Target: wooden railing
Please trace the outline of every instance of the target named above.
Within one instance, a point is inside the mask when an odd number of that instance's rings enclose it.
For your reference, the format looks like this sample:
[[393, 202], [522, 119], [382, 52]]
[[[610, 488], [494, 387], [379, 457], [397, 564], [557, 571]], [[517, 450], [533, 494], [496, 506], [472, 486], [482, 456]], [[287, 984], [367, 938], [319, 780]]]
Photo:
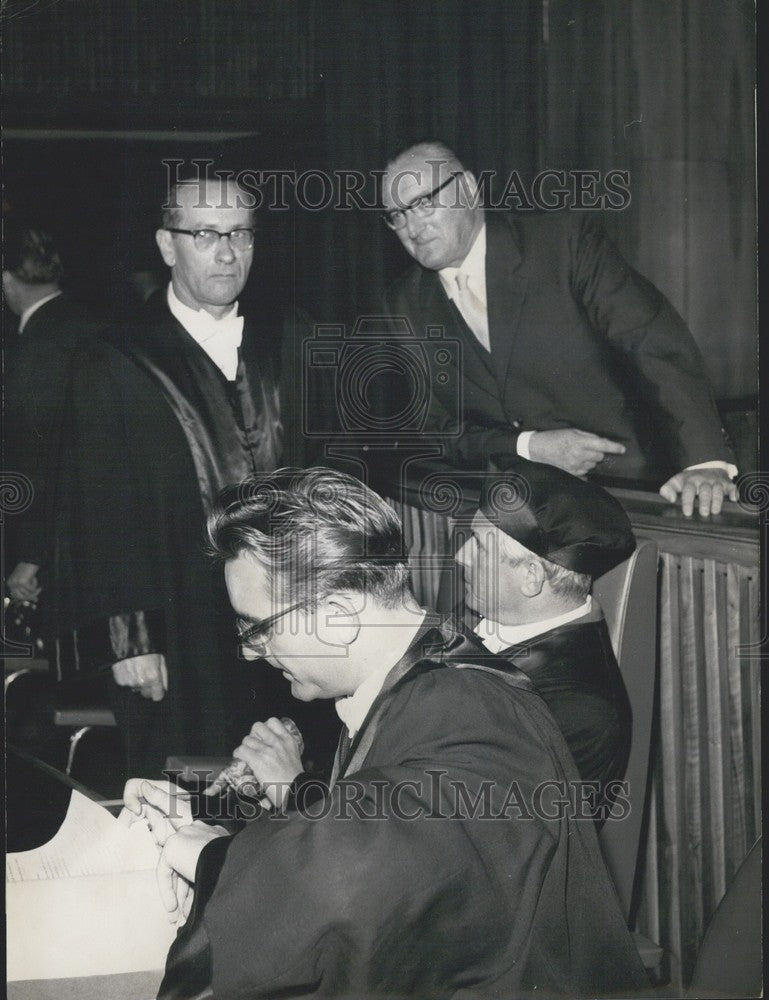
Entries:
[[685, 519], [656, 496], [617, 492], [629, 513], [637, 536], [655, 539], [660, 547], [659, 642], [659, 723], [653, 751], [649, 831], [639, 924], [645, 934], [665, 946], [674, 985], [688, 982], [707, 925], [736, 871], [761, 830], [759, 531], [758, 517], [730, 504], [728, 512], [712, 523]]
[[[760, 718], [759, 514], [732, 503], [713, 520], [688, 519], [655, 494], [624, 490], [612, 490], [626, 508], [638, 537], [656, 540], [660, 549], [658, 637], [657, 722], [653, 738], [648, 836], [637, 928], [665, 949], [666, 972], [673, 988], [682, 989], [690, 976], [705, 929], [736, 870], [761, 831]], [[403, 517], [418, 596], [425, 604], [446, 606], [451, 597], [439, 592], [443, 568], [451, 562], [448, 513], [395, 503]]]

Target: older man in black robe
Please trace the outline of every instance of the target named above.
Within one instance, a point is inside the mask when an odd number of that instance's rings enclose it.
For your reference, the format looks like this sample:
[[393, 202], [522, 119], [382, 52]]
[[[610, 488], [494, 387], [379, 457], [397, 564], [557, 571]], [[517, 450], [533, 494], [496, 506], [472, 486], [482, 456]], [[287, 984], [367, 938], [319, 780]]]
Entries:
[[204, 523], [213, 498], [222, 487], [255, 472], [274, 468], [282, 450], [277, 377], [267, 346], [279, 340], [283, 316], [267, 312], [247, 320], [238, 314], [238, 299], [252, 266], [255, 218], [246, 193], [231, 182], [213, 177], [172, 187], [155, 239], [171, 274], [163, 314], [146, 325], [112, 333], [107, 344], [96, 344], [79, 355], [69, 389], [70, 424], [65, 430], [56, 508], [55, 605], [58, 637], [55, 650], [59, 675], [66, 680], [111, 667], [110, 698], [125, 741], [129, 773], [157, 774], [169, 753], [217, 753], [226, 751], [235, 702], [248, 701], [249, 693], [238, 687], [238, 668], [224, 594], [204, 555]]
[[583, 780], [594, 783], [597, 804], [615, 796], [629, 759], [632, 729], [631, 709], [602, 610], [590, 593], [592, 581], [631, 555], [636, 542], [627, 516], [618, 501], [598, 485], [577, 478], [553, 466], [518, 459], [505, 472], [486, 476], [468, 537], [455, 557], [463, 568], [466, 605], [482, 617], [475, 630], [488, 650], [510, 661], [531, 679], [562, 731]]

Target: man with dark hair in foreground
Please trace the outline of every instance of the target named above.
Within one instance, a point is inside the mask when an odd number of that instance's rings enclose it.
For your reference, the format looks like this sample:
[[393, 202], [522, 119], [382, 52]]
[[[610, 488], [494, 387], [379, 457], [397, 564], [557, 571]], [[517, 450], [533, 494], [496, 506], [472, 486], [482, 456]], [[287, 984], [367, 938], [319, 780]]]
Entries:
[[[637, 990], [647, 983], [601, 858], [591, 818], [578, 819], [578, 775], [555, 722], [523, 673], [493, 656], [471, 637], [419, 608], [410, 590], [399, 519], [383, 500], [350, 476], [318, 469], [256, 478], [224, 494], [209, 520], [210, 543], [222, 562], [231, 602], [241, 618], [241, 644], [285, 674], [297, 699], [334, 698], [344, 726], [329, 789], [303, 808], [261, 814], [234, 837], [191, 817], [188, 799], [168, 784], [131, 780], [124, 791], [129, 820], [144, 815], [163, 848], [158, 871], [161, 894], [171, 915], [187, 911], [187, 891], [194, 885], [192, 909], [169, 954], [161, 999], [202, 996], [209, 987], [218, 1000], [284, 996], [402, 997], [573, 996]], [[286, 787], [301, 769], [296, 742], [281, 722], [258, 723], [236, 751], [272, 802], [284, 804]]]

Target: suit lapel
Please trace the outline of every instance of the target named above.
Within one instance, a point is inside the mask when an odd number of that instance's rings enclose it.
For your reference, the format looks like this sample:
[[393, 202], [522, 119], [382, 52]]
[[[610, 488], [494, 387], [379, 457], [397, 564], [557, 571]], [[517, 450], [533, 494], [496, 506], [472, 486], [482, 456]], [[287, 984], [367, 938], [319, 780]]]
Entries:
[[494, 366], [500, 386], [504, 386], [515, 340], [517, 335], [526, 293], [527, 279], [520, 269], [523, 259], [511, 220], [487, 217], [486, 278], [487, 305], [490, 340]]
[[[474, 383], [483, 391], [496, 398], [498, 393], [494, 372], [495, 368], [492, 357], [480, 344], [465, 322], [458, 310], [445, 294], [438, 275], [434, 272], [422, 270], [419, 294], [421, 315], [430, 317], [433, 325], [442, 327], [447, 337], [457, 337], [462, 345], [462, 353], [460, 377]], [[424, 336], [424, 331], [415, 331], [418, 336]]]

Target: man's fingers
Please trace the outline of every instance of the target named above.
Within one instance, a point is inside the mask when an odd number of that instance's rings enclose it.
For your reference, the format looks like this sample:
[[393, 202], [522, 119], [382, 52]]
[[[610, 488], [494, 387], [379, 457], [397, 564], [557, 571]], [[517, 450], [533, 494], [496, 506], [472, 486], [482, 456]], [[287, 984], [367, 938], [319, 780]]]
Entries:
[[696, 504], [699, 515], [704, 518], [721, 513], [725, 497], [736, 501], [738, 494], [737, 485], [729, 480], [725, 474], [715, 473], [710, 470], [686, 470], [670, 478], [658, 491], [669, 502], [674, 503], [680, 493], [682, 513], [686, 516], [691, 516]]
[[189, 916], [194, 898], [194, 892], [193, 887], [187, 884], [187, 890], [185, 898], [183, 902], [182, 916], [185, 922]]
[[624, 454], [626, 451], [626, 447], [620, 443], [611, 441], [607, 439], [601, 439], [601, 447], [604, 453], [615, 454]]
[[185, 922], [189, 914], [192, 900], [191, 895], [191, 887], [187, 880], [177, 874], [176, 881], [177, 922], [180, 926]]
[[681, 505], [683, 514], [688, 517], [692, 515], [694, 506], [694, 501], [697, 494], [697, 488], [694, 482], [689, 481], [684, 484], [681, 494]]
[[156, 870], [156, 879], [162, 904], [174, 920], [178, 905], [177, 901], [176, 884], [178, 876], [172, 867], [169, 865], [164, 856], [165, 852], [162, 852]]
[[604, 453], [590, 450], [579, 455], [579, 466], [587, 466], [588, 469], [592, 469], [604, 459]]
[[266, 724], [261, 722], [254, 725], [248, 738], [252, 740], [260, 741], [269, 746], [275, 746], [278, 742], [278, 735], [283, 735], [278, 732], [277, 736], [273, 729]]
[[191, 799], [191, 793], [170, 782], [156, 782], [144, 778], [141, 782], [141, 794], [144, 799], [157, 808], [169, 814], [171, 818], [181, 818], [178, 811], [178, 803], [189, 803]]
[[700, 516], [705, 517], [709, 517], [711, 513], [716, 514], [720, 512], [723, 500], [723, 488], [717, 483], [702, 483], [699, 488], [698, 497], [698, 508]]
[[112, 670], [113, 676], [116, 683], [121, 686], [130, 686], [131, 682], [127, 664], [122, 661], [112, 664]]
[[164, 687], [162, 680], [159, 678], [149, 685], [149, 696], [152, 700], [157, 702], [162, 700], [168, 687]]
[[122, 825], [129, 828], [138, 822], [141, 822], [144, 817], [141, 813], [137, 814], [124, 806], [121, 810], [117, 817], [118, 822]]
[[168, 788], [160, 787], [153, 782], [143, 780], [140, 787], [141, 795], [147, 805], [152, 807], [172, 819], [181, 819], [176, 802], [189, 800], [190, 795], [182, 790], [176, 790], [175, 786], [169, 786]]
[[585, 447], [604, 453], [620, 454], [624, 454], [626, 450], [625, 446], [619, 443], [589, 432], [579, 432], [581, 437], [583, 437]]
[[141, 790], [144, 780], [137, 778], [131, 778], [125, 784], [123, 793], [124, 811], [128, 811], [136, 817], [141, 817], [143, 812], [143, 795]]
[[288, 730], [282, 721], [276, 717], [272, 717], [267, 719], [263, 725], [278, 737], [282, 739], [288, 737], [293, 738]]
[[166, 813], [148, 803], [145, 806], [145, 818], [151, 833], [156, 842], [159, 846], [163, 847], [168, 838], [175, 832], [175, 828], [173, 824]]
[[675, 503], [682, 487], [683, 482], [680, 473], [671, 478], [659, 488], [659, 494], [670, 503]]

